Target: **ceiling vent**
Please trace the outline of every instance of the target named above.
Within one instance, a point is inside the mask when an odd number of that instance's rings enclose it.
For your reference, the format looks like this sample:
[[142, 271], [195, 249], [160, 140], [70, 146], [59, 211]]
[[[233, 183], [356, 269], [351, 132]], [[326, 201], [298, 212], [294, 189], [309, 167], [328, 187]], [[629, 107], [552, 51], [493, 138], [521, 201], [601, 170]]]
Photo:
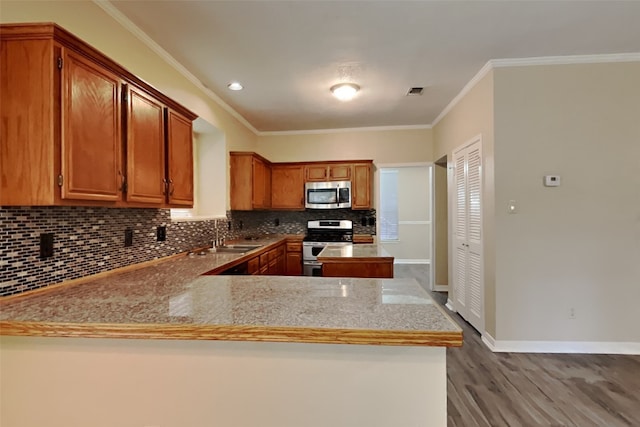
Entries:
[[413, 87], [409, 89], [406, 95], [407, 96], [419, 96], [423, 94], [424, 88], [422, 87]]

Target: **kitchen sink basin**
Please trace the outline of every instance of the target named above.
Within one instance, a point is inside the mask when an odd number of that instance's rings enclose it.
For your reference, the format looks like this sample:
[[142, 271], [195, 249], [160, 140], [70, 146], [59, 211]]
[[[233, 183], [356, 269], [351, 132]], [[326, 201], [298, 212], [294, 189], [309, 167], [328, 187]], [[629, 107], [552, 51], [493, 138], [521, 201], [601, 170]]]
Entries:
[[217, 247], [217, 252], [221, 252], [240, 253], [248, 252], [252, 250], [257, 249], [261, 247], [261, 245], [249, 245], [237, 244], [228, 245], [222, 246]]

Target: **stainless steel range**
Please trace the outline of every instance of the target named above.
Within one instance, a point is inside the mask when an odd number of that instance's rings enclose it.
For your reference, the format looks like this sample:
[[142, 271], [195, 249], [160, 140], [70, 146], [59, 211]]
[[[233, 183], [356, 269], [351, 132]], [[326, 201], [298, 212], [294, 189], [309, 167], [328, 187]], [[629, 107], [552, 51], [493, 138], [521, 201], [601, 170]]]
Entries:
[[309, 220], [307, 226], [307, 234], [303, 241], [303, 275], [308, 276], [322, 276], [322, 264], [317, 261], [317, 255], [328, 245], [337, 245], [342, 246], [351, 245], [353, 241], [353, 225], [351, 220]]

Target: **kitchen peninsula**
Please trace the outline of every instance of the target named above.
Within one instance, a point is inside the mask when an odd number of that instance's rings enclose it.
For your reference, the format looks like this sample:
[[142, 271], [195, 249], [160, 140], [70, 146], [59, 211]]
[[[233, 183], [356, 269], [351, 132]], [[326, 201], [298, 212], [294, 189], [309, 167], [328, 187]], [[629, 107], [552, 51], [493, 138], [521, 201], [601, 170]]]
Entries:
[[2, 379], [2, 426], [66, 425], [199, 426], [205, 425], [244, 426], [446, 426], [446, 347], [462, 344], [462, 331], [413, 279], [361, 279], [265, 276], [199, 276], [221, 262], [231, 262], [240, 255], [212, 253], [202, 256], [180, 257], [142, 269], [2, 302], [0, 317]]

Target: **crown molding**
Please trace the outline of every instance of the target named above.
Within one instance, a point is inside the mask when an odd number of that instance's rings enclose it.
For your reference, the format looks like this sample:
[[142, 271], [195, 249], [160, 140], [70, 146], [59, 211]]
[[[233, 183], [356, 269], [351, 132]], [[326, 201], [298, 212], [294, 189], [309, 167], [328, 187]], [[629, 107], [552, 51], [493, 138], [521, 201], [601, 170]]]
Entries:
[[422, 130], [427, 129], [431, 129], [433, 125], [428, 124], [424, 125], [409, 125], [387, 126], [364, 127], [346, 128], [317, 129], [309, 130], [274, 131], [258, 131], [257, 136], [273, 136], [296, 135], [325, 134], [356, 132], [365, 132], [369, 131], [373, 132], [384, 131]]
[[589, 55], [580, 55], [558, 56], [539, 57], [504, 59], [493, 59], [488, 61], [440, 113], [433, 122], [431, 126], [436, 126], [458, 103], [463, 98], [474, 88], [476, 84], [495, 68], [531, 66], [556, 65], [587, 64], [601, 63], [632, 62], [640, 61], [640, 53], [632, 53], [607, 54]]
[[521, 58], [507, 59], [494, 59], [489, 61], [493, 68], [506, 67], [531, 66], [550, 65], [560, 65], [583, 64], [602, 63], [631, 62], [640, 61], [640, 53], [632, 53], [603, 54], [591, 55], [579, 55], [557, 56]]
[[210, 98], [257, 136], [260, 132], [240, 114], [206, 86], [186, 68], [130, 20], [107, 0], [93, 0], [94, 3], [102, 9], [110, 16], [163, 59]]

